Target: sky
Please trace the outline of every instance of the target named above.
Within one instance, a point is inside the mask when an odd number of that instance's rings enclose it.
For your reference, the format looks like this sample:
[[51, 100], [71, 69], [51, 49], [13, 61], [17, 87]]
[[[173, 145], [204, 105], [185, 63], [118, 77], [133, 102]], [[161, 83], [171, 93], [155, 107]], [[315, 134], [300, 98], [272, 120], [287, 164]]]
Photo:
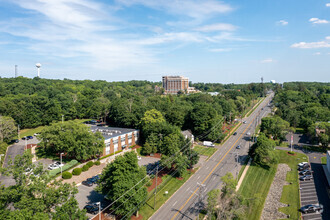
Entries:
[[137, 80], [160, 81], [163, 75], [184, 75], [194, 82], [233, 83], [260, 82], [262, 76], [265, 81], [275, 80], [279, 82], [296, 81], [311, 81], [330, 82], [330, 0], [237, 0], [233, 1], [203, 0], [54, 0], [0, 0], [0, 77], [15, 77], [15, 65], [18, 65], [18, 75], [32, 78], [37, 75], [36, 63], [41, 63], [41, 78], [119, 81]]

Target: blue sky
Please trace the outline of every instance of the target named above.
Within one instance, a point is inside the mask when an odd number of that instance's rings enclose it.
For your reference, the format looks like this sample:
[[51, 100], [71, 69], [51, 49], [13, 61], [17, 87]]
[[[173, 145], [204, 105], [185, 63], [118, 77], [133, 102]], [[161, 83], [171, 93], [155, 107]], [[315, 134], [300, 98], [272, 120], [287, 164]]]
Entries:
[[37, 74], [35, 63], [41, 62], [41, 78], [58, 78], [102, 80], [113, 81], [141, 80], [160, 81], [162, 75], [184, 75], [194, 82], [242, 83], [259, 82], [262, 75], [266, 82], [273, 79], [279, 82], [288, 81], [318, 81], [329, 82], [330, 76], [330, 0], [289, 0], [242, 0], [228, 1], [206, 0], [98, 0], [2, 0], [0, 6], [0, 77], [14, 77], [14, 66], [18, 65], [18, 74], [32, 78]]

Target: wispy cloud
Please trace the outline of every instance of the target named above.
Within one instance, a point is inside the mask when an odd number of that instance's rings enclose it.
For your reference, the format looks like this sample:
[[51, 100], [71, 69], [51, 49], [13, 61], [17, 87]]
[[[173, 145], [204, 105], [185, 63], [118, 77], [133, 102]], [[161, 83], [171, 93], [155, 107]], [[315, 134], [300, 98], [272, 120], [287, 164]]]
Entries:
[[323, 48], [330, 48], [330, 36], [329, 36], [327, 37], [326, 37], [324, 41], [312, 42], [303, 42], [295, 43], [291, 45], [291, 48], [297, 48], [306, 49]]
[[232, 48], [212, 48], [214, 49], [209, 49], [209, 51], [214, 52], [229, 52], [233, 50]]
[[277, 61], [271, 58], [266, 58], [268, 59], [261, 60], [260, 63], [273, 63]]
[[327, 24], [330, 22], [327, 20], [316, 18], [312, 18], [308, 20], [314, 24]]
[[330, 3], [326, 3], [326, 7], [330, 7]]
[[213, 24], [207, 25], [200, 27], [196, 28], [195, 30], [203, 32], [207, 32], [222, 31], [234, 31], [238, 28], [237, 27], [231, 24], [223, 23], [216, 23], [218, 24]]
[[277, 21], [276, 24], [279, 25], [285, 26], [289, 24], [288, 23], [286, 20], [279, 20], [281, 21]]
[[315, 56], [321, 55], [321, 52], [316, 52], [312, 55], [317, 55]]

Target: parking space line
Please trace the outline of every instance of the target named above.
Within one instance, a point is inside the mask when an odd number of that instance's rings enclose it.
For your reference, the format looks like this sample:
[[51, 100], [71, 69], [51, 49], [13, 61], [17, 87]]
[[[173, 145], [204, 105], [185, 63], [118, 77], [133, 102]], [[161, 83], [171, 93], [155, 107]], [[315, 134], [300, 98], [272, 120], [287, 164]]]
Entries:
[[315, 213], [317, 212], [313, 213], [304, 213], [301, 215], [305, 216], [318, 215], [320, 215], [320, 213]]
[[316, 192], [311, 192], [309, 193], [301, 193], [301, 197], [312, 194], [315, 195], [316, 195]]
[[316, 202], [315, 203], [319, 201], [314, 199], [312, 200], [305, 200], [301, 202], [304, 203], [311, 203], [314, 202], [312, 203]]
[[318, 218], [307, 219], [310, 220], [322, 220], [322, 218], [320, 217], [316, 217]]
[[310, 198], [316, 198], [317, 200], [317, 196], [315, 195], [311, 195], [313, 196], [302, 196], [301, 199], [304, 200]]

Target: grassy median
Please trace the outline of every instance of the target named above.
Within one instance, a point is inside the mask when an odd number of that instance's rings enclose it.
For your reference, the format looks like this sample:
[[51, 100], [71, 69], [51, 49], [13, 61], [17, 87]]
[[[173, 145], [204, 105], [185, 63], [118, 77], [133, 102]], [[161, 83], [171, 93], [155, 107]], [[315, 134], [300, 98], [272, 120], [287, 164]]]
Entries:
[[193, 149], [198, 153], [205, 156], [211, 157], [217, 150], [217, 148], [211, 147], [199, 146], [195, 146]]
[[[245, 204], [247, 205], [247, 211], [246, 218], [252, 220], [256, 219], [260, 219], [266, 198], [268, 194], [269, 189], [273, 181], [277, 168], [277, 164], [273, 164], [267, 169], [257, 166], [252, 163], [245, 177], [239, 190], [245, 200]], [[299, 219], [300, 215], [298, 211], [300, 207], [298, 173], [296, 169], [299, 162], [306, 161], [307, 157], [303, 154], [298, 153], [295, 155], [288, 155], [286, 151], [280, 150], [276, 150], [277, 153], [280, 159], [279, 163], [284, 163], [288, 164], [292, 171], [288, 172], [286, 178], [287, 182], [292, 183], [283, 187], [282, 195], [280, 201], [285, 204], [290, 204], [290, 206], [281, 208], [278, 210], [290, 216], [291, 219]]]

